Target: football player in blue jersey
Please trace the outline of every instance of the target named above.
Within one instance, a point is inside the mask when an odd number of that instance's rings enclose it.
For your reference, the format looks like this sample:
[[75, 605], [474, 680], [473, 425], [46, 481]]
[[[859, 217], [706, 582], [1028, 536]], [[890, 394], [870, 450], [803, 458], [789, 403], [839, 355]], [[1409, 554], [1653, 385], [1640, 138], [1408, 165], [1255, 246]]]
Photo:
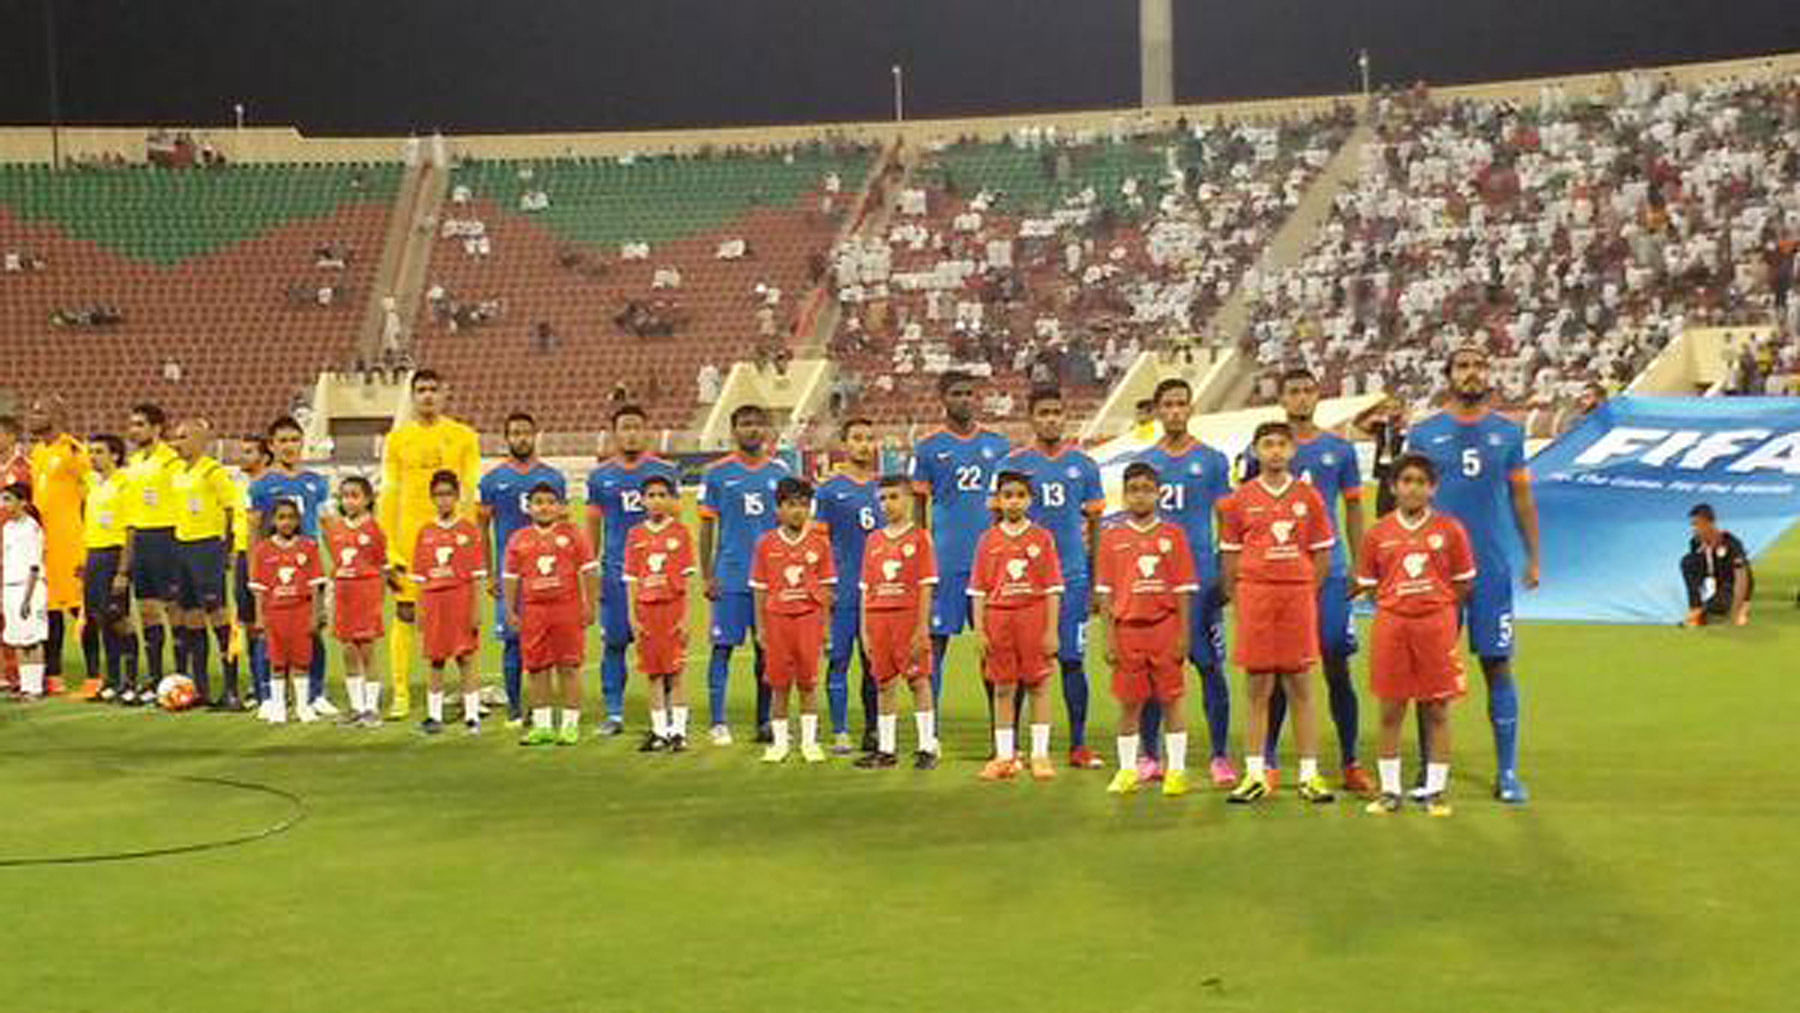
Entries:
[[705, 578], [705, 595], [712, 604], [712, 649], [708, 675], [711, 722], [710, 736], [714, 745], [727, 746], [733, 742], [726, 719], [726, 699], [732, 651], [750, 638], [755, 656], [757, 741], [774, 741], [769, 725], [770, 692], [765, 681], [765, 659], [760, 646], [751, 635], [755, 625], [753, 594], [747, 583], [758, 538], [778, 524], [774, 491], [780, 480], [790, 476], [785, 463], [765, 455], [770, 426], [766, 410], [757, 404], [742, 404], [729, 417], [736, 450], [710, 465], [704, 476], [698, 500], [700, 569]]
[[1481, 348], [1465, 347], [1453, 351], [1447, 363], [1450, 396], [1447, 408], [1411, 428], [1407, 449], [1431, 459], [1442, 477], [1434, 506], [1461, 522], [1469, 534], [1478, 567], [1473, 589], [1466, 602], [1464, 619], [1472, 651], [1478, 656], [1488, 689], [1488, 709], [1497, 758], [1494, 796], [1504, 802], [1523, 805], [1529, 796], [1518, 772], [1519, 698], [1511, 659], [1515, 649], [1512, 598], [1516, 538], [1523, 543], [1524, 569], [1520, 579], [1527, 590], [1537, 588], [1541, 574], [1541, 549], [1537, 511], [1525, 458], [1523, 428], [1492, 410], [1488, 355]]
[[[1188, 429], [1192, 411], [1192, 389], [1186, 380], [1171, 377], [1158, 383], [1154, 395], [1162, 431], [1160, 441], [1136, 456], [1156, 469], [1160, 480], [1159, 511], [1163, 518], [1181, 526], [1188, 539], [1200, 587], [1191, 611], [1190, 658], [1201, 676], [1203, 707], [1208, 725], [1212, 757], [1208, 773], [1216, 786], [1229, 786], [1237, 782], [1237, 772], [1229, 757], [1230, 694], [1224, 671], [1223, 595], [1220, 583], [1220, 564], [1213, 527], [1217, 503], [1230, 494], [1230, 462], [1223, 453], [1195, 438]], [[1163, 772], [1159, 758], [1161, 709], [1153, 702], [1145, 704], [1140, 727], [1143, 746], [1139, 762], [1140, 780], [1159, 781]]]
[[938, 390], [945, 417], [944, 427], [921, 441], [915, 449], [910, 475], [920, 504], [916, 515], [923, 519], [936, 545], [940, 577], [931, 620], [933, 652], [933, 697], [944, 714], [942, 687], [944, 661], [950, 637], [961, 632], [970, 622], [968, 583], [980, 537], [991, 526], [990, 489], [1000, 462], [1012, 449], [1009, 439], [977, 424], [975, 382], [969, 374], [951, 369], [939, 377]]
[[[300, 515], [299, 533], [316, 541], [321, 541], [321, 512], [332, 497], [329, 482], [322, 474], [301, 467], [304, 444], [304, 430], [294, 418], [284, 415], [270, 424], [267, 435], [275, 463], [249, 486], [249, 529], [251, 547], [272, 533], [274, 507], [281, 502], [294, 503]], [[339, 712], [326, 696], [325, 684], [327, 656], [322, 637], [315, 630], [311, 664], [308, 675], [308, 693], [313, 710], [324, 717], [336, 716]], [[268, 700], [266, 680], [264, 685], [257, 687], [259, 700]]]
[[523, 724], [522, 663], [519, 633], [508, 621], [499, 561], [503, 560], [512, 534], [532, 524], [528, 501], [531, 491], [542, 483], [556, 490], [559, 500], [566, 500], [566, 482], [561, 472], [537, 458], [538, 426], [534, 417], [525, 411], [513, 411], [503, 423], [508, 457], [482, 477], [478, 486], [478, 516], [490, 560], [487, 591], [495, 603], [496, 633], [503, 646], [502, 663], [504, 684], [508, 703], [508, 728], [517, 728]]
[[1028, 410], [1034, 437], [1032, 444], [1012, 451], [998, 470], [1025, 474], [1035, 495], [1027, 513], [1032, 522], [1049, 531], [1055, 539], [1066, 590], [1062, 597], [1059, 635], [1061, 680], [1070, 726], [1070, 767], [1078, 769], [1098, 769], [1106, 765], [1086, 744], [1085, 735], [1090, 686], [1085, 668], [1086, 630], [1092, 606], [1092, 562], [1099, 535], [1099, 521], [1105, 509], [1105, 496], [1097, 463], [1065, 434], [1065, 406], [1060, 390], [1036, 387], [1028, 396]]
[[643, 408], [627, 404], [614, 409], [611, 420], [611, 456], [601, 461], [587, 476], [587, 529], [591, 544], [602, 563], [601, 621], [604, 647], [601, 665], [602, 696], [606, 715], [598, 734], [617, 735], [624, 731], [624, 701], [627, 676], [626, 654], [633, 640], [628, 599], [624, 579], [625, 546], [632, 529], [649, 517], [643, 496], [643, 482], [653, 474], [667, 479], [679, 490], [679, 471], [673, 464], [649, 452], [650, 433]]
[[826, 688], [829, 714], [834, 735], [832, 751], [842, 756], [851, 752], [848, 709], [848, 672], [853, 657], [860, 659], [864, 752], [875, 752], [877, 694], [865, 646], [861, 642], [861, 572], [867, 534], [885, 523], [877, 498], [879, 449], [872, 420], [856, 416], [844, 422], [839, 433], [847, 459], [816, 489], [814, 521], [828, 530], [839, 587], [831, 620]]
[[[1347, 791], [1368, 796], [1376, 787], [1358, 760], [1359, 704], [1350, 671], [1350, 660], [1358, 648], [1349, 600], [1349, 574], [1355, 570], [1364, 528], [1361, 473], [1353, 445], [1341, 436], [1320, 430], [1313, 420], [1320, 394], [1316, 375], [1303, 367], [1287, 370], [1280, 379], [1279, 398], [1296, 443], [1289, 471], [1313, 485], [1327, 505], [1335, 539], [1329, 575], [1321, 587], [1318, 600], [1319, 642], [1331, 713], [1339, 740], [1343, 786]], [[1265, 761], [1268, 784], [1272, 790], [1277, 778], [1277, 748], [1286, 707], [1286, 693], [1278, 685], [1271, 695]], [[1244, 481], [1256, 476], [1258, 468], [1253, 451], [1248, 460]], [[1339, 518], [1339, 499], [1342, 503], [1342, 522]]]

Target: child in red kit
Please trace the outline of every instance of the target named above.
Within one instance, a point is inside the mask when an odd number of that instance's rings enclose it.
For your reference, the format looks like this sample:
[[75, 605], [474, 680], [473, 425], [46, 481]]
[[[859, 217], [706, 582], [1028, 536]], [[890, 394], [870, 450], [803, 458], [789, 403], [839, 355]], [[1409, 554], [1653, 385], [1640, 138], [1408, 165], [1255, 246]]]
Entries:
[[425, 654], [430, 665], [427, 716], [420, 729], [430, 736], [443, 731], [445, 666], [454, 659], [461, 675], [465, 727], [471, 735], [480, 733], [479, 678], [473, 663], [479, 640], [475, 610], [475, 586], [488, 575], [482, 535], [472, 521], [459, 517], [460, 480], [453, 471], [441, 470], [433, 475], [429, 489], [437, 516], [420, 530], [409, 570], [410, 578], [421, 585], [420, 624]]
[[996, 476], [994, 497], [1002, 519], [980, 537], [969, 585], [973, 621], [987, 681], [992, 684], [995, 706], [995, 756], [979, 775], [986, 780], [1010, 780], [1020, 772], [1014, 739], [1021, 689], [1030, 698], [1031, 772], [1035, 779], [1048, 780], [1056, 776], [1049, 755], [1051, 725], [1047, 679], [1059, 650], [1060, 601], [1064, 588], [1059, 558], [1052, 533], [1030, 522], [1027, 515], [1033, 493], [1028, 477], [1010, 470]]
[[895, 475], [880, 479], [877, 496], [887, 524], [867, 535], [862, 564], [861, 636], [878, 690], [877, 749], [858, 760], [856, 766], [869, 770], [897, 766], [897, 687], [902, 680], [911, 688], [919, 746], [914, 758], [914, 769], [934, 769], [940, 752], [936, 735], [934, 702], [930, 679], [932, 662], [929, 623], [938, 576], [934, 545], [930, 534], [913, 523], [915, 500], [908, 478]]
[[645, 477], [641, 490], [647, 518], [629, 531], [624, 556], [624, 580], [630, 604], [629, 612], [639, 668], [650, 689], [650, 731], [640, 748], [640, 752], [685, 751], [689, 711], [683, 682], [688, 638], [687, 617], [689, 585], [697, 569], [692, 533], [676, 517], [681, 502], [674, 482], [662, 474]]
[[[529, 676], [532, 726], [521, 740], [521, 745], [578, 745], [581, 696], [579, 673], [584, 662], [586, 635], [598, 608], [598, 564], [584, 535], [567, 519], [561, 491], [547, 481], [534, 486], [527, 497], [532, 524], [513, 533], [505, 549], [504, 592], [510, 627], [519, 631], [523, 670]], [[552, 699], [562, 700], [561, 729], [551, 733]], [[560, 685], [552, 686], [552, 671]]]
[[343, 647], [350, 710], [342, 722], [363, 727], [379, 727], [379, 679], [368, 678], [375, 645], [384, 633], [383, 614], [387, 582], [391, 579], [386, 567], [387, 549], [386, 536], [371, 513], [375, 495], [368, 480], [357, 475], [343, 479], [339, 487], [339, 520], [327, 523], [324, 531], [333, 576], [333, 633]]
[[799, 690], [802, 759], [809, 763], [823, 762], [826, 758], [818, 740], [817, 683], [828, 618], [834, 605], [835, 572], [828, 534], [811, 522], [814, 488], [802, 479], [783, 478], [775, 488], [779, 527], [763, 535], [757, 545], [748, 585], [754, 594], [757, 633], [766, 661], [766, 680], [772, 696], [772, 744], [764, 751], [763, 762], [781, 763], [789, 756], [789, 688]]
[[317, 543], [299, 534], [301, 518], [297, 504], [285, 500], [277, 503], [271, 516], [273, 535], [258, 542], [252, 551], [249, 586], [257, 600], [257, 621], [265, 638], [270, 672], [270, 696], [263, 719], [278, 724], [287, 722], [286, 693], [289, 676], [295, 680], [294, 696], [296, 717], [305, 724], [318, 720], [306, 697], [315, 631], [323, 627], [317, 592], [326, 582]]

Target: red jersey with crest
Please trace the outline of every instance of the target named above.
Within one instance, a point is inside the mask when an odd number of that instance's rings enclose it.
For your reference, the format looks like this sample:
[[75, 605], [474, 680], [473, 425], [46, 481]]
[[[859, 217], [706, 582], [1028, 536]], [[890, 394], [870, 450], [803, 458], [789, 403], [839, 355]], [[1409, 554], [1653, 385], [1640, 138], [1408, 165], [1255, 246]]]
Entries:
[[434, 518], [421, 528], [409, 570], [410, 577], [426, 591], [444, 590], [461, 586], [487, 576], [487, 569], [483, 539], [472, 521], [459, 519], [447, 525]]
[[387, 559], [386, 535], [372, 516], [366, 515], [359, 524], [340, 519], [326, 524], [324, 534], [333, 564], [333, 577], [339, 581], [381, 578]]
[[559, 521], [544, 529], [535, 524], [520, 529], [511, 536], [505, 550], [503, 572], [506, 576], [519, 579], [520, 604], [559, 602], [580, 598], [580, 574], [597, 568], [597, 563], [584, 535], [571, 522]]
[[635, 586], [639, 602], [649, 604], [685, 602], [688, 592], [689, 578], [697, 571], [696, 556], [691, 531], [683, 524], [671, 518], [657, 528], [649, 519], [633, 527], [627, 537], [624, 558], [624, 580]]
[[265, 605], [270, 612], [311, 606], [316, 586], [325, 582], [318, 546], [312, 540], [301, 536], [283, 545], [278, 536], [260, 540], [251, 552], [249, 587], [254, 591], [263, 592]]
[[1008, 531], [1003, 524], [997, 524], [984, 532], [978, 544], [968, 590], [971, 595], [985, 598], [986, 608], [1020, 608], [1042, 603], [1048, 595], [1063, 593], [1064, 583], [1054, 539], [1049, 531], [1028, 522], [1021, 530]]
[[1121, 623], [1152, 624], [1179, 612], [1179, 595], [1198, 592], [1198, 579], [1184, 530], [1177, 525], [1157, 518], [1148, 527], [1140, 527], [1130, 519], [1104, 529], [1099, 539], [1095, 591], [1112, 595], [1112, 618]]
[[1477, 568], [1469, 538], [1463, 526], [1454, 518], [1430, 510], [1415, 523], [1409, 524], [1397, 509], [1376, 523], [1364, 536], [1357, 580], [1363, 586], [1376, 588], [1376, 599], [1379, 610], [1407, 616], [1420, 616], [1454, 608], [1458, 602], [1455, 583], [1474, 579]]
[[902, 532], [895, 533], [884, 527], [871, 532], [865, 540], [862, 568], [862, 601], [864, 610], [880, 612], [902, 611], [916, 613], [927, 594], [926, 588], [939, 582], [936, 555], [932, 538], [928, 532], [914, 525], [908, 525]]
[[1325, 501], [1312, 484], [1290, 476], [1286, 485], [1277, 491], [1269, 489], [1261, 477], [1244, 483], [1219, 504], [1222, 521], [1219, 549], [1239, 552], [1239, 580], [1261, 583], [1313, 583], [1316, 578], [1311, 553], [1335, 545], [1335, 538]]
[[763, 534], [757, 545], [749, 579], [749, 588], [766, 592], [766, 610], [773, 615], [803, 615], [822, 608], [825, 602], [826, 588], [837, 583], [828, 535], [822, 527], [809, 521], [799, 536], [791, 538], [783, 526]]

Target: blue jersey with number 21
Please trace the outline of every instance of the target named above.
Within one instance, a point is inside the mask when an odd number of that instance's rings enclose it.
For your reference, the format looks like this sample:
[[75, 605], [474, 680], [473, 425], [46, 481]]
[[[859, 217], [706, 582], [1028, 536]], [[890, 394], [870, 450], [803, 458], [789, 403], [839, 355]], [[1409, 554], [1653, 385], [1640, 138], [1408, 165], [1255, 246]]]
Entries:
[[1159, 478], [1159, 511], [1162, 518], [1180, 525], [1188, 539], [1199, 579], [1203, 582], [1216, 582], [1220, 574], [1212, 527], [1216, 504], [1230, 493], [1229, 460], [1218, 450], [1195, 440], [1179, 453], [1171, 453], [1160, 445], [1141, 451], [1137, 458], [1156, 468]]

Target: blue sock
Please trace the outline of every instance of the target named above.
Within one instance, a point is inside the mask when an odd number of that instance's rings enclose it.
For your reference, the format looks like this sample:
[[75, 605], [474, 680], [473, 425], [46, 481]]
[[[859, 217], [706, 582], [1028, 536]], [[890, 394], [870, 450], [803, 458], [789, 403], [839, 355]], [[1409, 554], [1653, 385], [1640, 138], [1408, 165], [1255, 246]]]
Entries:
[[713, 645], [708, 671], [708, 687], [711, 724], [716, 726], [726, 724], [726, 702], [732, 647], [723, 645]]
[[523, 676], [521, 643], [518, 635], [507, 635], [502, 638], [503, 651], [502, 658], [503, 681], [508, 702], [509, 718], [518, 719], [523, 718], [524, 708], [522, 696], [522, 680]]
[[616, 644], [609, 641], [605, 645], [601, 668], [603, 701], [608, 719], [622, 721], [624, 713], [624, 698], [627, 679], [626, 653], [627, 645], [623, 643]]
[[266, 641], [262, 636], [250, 638], [249, 646], [250, 668], [255, 695], [259, 701], [267, 700], [269, 696], [270, 671], [268, 662]]
[[309, 702], [316, 702], [325, 696], [327, 657], [322, 637], [315, 632], [312, 645], [313, 651], [308, 674], [308, 684]]
[[1358, 754], [1359, 718], [1359, 702], [1351, 676], [1348, 657], [1328, 654], [1324, 656], [1323, 666], [1328, 690], [1330, 710], [1339, 740], [1341, 765], [1346, 768], [1356, 765]]
[[1279, 769], [1278, 750], [1280, 735], [1285, 719], [1287, 707], [1287, 700], [1284, 689], [1278, 679], [1272, 691], [1268, 707], [1267, 734], [1265, 746], [1265, 763], [1268, 769]]
[[848, 672], [852, 657], [847, 651], [840, 655], [835, 653], [829, 658], [826, 685], [831, 730], [835, 734], [848, 734]]
[[1161, 741], [1162, 707], [1158, 701], [1152, 699], [1146, 701], [1143, 706], [1140, 719], [1140, 751], [1141, 755], [1152, 760], [1160, 760]]
[[945, 713], [942, 701], [943, 670], [949, 642], [949, 636], [933, 634], [931, 638], [932, 650], [932, 669], [931, 678], [934, 702], [939, 714]]
[[1484, 660], [1483, 664], [1488, 686], [1489, 716], [1494, 739], [1498, 773], [1516, 773], [1518, 756], [1518, 731], [1520, 705], [1516, 681], [1507, 662], [1491, 665]]
[[758, 730], [771, 724], [772, 695], [765, 676], [766, 671], [764, 654], [760, 646], [754, 649], [754, 671], [756, 682], [756, 712]]
[[1203, 693], [1203, 706], [1208, 726], [1213, 760], [1228, 756], [1228, 739], [1230, 723], [1230, 690], [1223, 671], [1218, 667], [1206, 666], [1200, 668]]
[[1085, 745], [1085, 734], [1089, 697], [1089, 685], [1083, 661], [1066, 659], [1061, 662], [1062, 685], [1069, 722], [1071, 750]]

